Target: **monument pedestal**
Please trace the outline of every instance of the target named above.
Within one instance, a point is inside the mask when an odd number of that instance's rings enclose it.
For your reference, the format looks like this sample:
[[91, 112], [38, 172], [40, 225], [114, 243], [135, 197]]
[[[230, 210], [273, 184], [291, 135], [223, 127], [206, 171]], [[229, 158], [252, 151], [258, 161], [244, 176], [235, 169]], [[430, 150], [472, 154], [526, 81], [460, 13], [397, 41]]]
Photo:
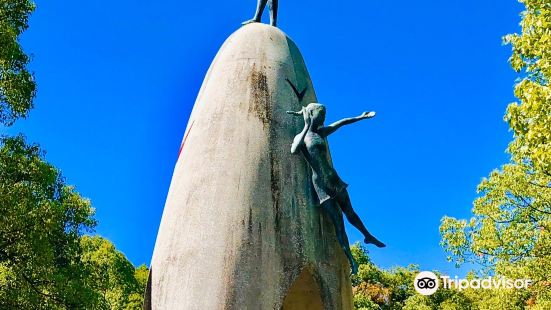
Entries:
[[303, 129], [302, 119], [285, 114], [287, 110], [297, 111], [310, 102], [317, 102], [315, 92], [303, 59], [296, 45], [279, 29], [264, 24], [254, 23], [242, 27], [227, 39], [209, 69], [190, 117], [174, 172], [159, 231], [151, 264], [151, 272], [146, 295], [146, 309], [162, 310], [256, 309], [352, 309], [352, 294], [347, 261], [336, 239], [333, 226], [320, 209], [311, 182], [309, 169], [304, 158], [290, 154], [290, 146], [295, 135]]

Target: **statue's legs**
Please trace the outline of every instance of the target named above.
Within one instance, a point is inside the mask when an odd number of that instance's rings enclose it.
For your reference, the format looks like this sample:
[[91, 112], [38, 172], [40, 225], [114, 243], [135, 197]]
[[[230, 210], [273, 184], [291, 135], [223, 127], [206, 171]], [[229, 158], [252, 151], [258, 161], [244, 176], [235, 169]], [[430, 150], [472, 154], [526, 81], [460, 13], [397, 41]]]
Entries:
[[380, 241], [370, 234], [361, 220], [352, 207], [348, 193], [345, 189], [335, 198], [337, 201], [337, 203], [342, 211], [346, 216], [347, 220], [363, 234], [365, 238], [364, 241], [366, 243], [371, 243], [379, 247], [385, 247], [385, 244]]
[[347, 237], [342, 216], [341, 215], [336, 206], [334, 201], [331, 199], [324, 202], [321, 206], [331, 220], [334, 226], [338, 241], [341, 247], [348, 259], [352, 270], [352, 274], [356, 274], [358, 269], [357, 264], [354, 259], [351, 253], [349, 245], [349, 241]]
[[261, 20], [262, 15], [268, 0], [258, 0], [257, 5], [257, 7], [255, 15], [253, 18], [253, 19], [243, 22], [244, 26], [246, 24], [257, 22], [260, 22]]
[[278, 0], [271, 0], [269, 1], [270, 11], [270, 24], [275, 27], [277, 27], [277, 23], [278, 5]]

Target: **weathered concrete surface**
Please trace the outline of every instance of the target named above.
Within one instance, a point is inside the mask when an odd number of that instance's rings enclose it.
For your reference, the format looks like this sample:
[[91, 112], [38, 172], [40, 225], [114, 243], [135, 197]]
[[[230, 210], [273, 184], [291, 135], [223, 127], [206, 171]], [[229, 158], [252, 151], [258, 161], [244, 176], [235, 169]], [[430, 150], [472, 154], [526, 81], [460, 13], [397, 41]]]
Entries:
[[[322, 304], [325, 309], [352, 309], [349, 266], [336, 240], [333, 227], [317, 207], [306, 163], [302, 156], [290, 155], [290, 144], [303, 125], [301, 119], [287, 115], [285, 110], [299, 110], [302, 105], [317, 101], [311, 81], [299, 50], [285, 34], [276, 28], [261, 24], [250, 24], [239, 29], [226, 41], [213, 62], [200, 91], [188, 124], [166, 202], [151, 265], [151, 276], [146, 295], [147, 309], [290, 309], [319, 308]], [[301, 103], [286, 79], [293, 83], [299, 92], [308, 87]]]

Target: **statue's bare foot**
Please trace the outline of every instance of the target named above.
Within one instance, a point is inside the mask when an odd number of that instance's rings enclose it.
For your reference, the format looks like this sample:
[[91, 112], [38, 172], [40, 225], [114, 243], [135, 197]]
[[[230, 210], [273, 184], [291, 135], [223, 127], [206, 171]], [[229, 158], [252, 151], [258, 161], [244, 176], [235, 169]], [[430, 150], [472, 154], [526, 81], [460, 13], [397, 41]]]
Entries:
[[250, 19], [252, 20], [248, 20], [242, 23], [242, 25], [245, 25], [253, 23], [258, 23], [259, 21], [255, 19]]
[[381, 248], [386, 247], [386, 245], [374, 237], [373, 236], [369, 236], [364, 239], [364, 243], [369, 244], [373, 244], [378, 247]]

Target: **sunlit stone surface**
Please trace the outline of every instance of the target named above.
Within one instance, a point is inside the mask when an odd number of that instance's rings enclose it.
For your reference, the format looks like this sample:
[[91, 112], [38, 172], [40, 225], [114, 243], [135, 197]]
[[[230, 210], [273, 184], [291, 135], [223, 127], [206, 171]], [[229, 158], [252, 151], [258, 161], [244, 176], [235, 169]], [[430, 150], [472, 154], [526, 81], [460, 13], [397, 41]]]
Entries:
[[[286, 115], [285, 110], [299, 110], [302, 105], [317, 101], [313, 87], [301, 54], [295, 44], [279, 29], [263, 24], [250, 24], [237, 30], [225, 43], [214, 60], [202, 86], [186, 129], [178, 161], [175, 168], [158, 235], [151, 265], [152, 269], [146, 296], [146, 309], [312, 309], [352, 309], [349, 267], [337, 242], [330, 222], [319, 212], [309, 176], [309, 170], [303, 157], [290, 155], [290, 144], [303, 125], [302, 119]], [[292, 88], [291, 82], [299, 93], [306, 89], [302, 102]]]

